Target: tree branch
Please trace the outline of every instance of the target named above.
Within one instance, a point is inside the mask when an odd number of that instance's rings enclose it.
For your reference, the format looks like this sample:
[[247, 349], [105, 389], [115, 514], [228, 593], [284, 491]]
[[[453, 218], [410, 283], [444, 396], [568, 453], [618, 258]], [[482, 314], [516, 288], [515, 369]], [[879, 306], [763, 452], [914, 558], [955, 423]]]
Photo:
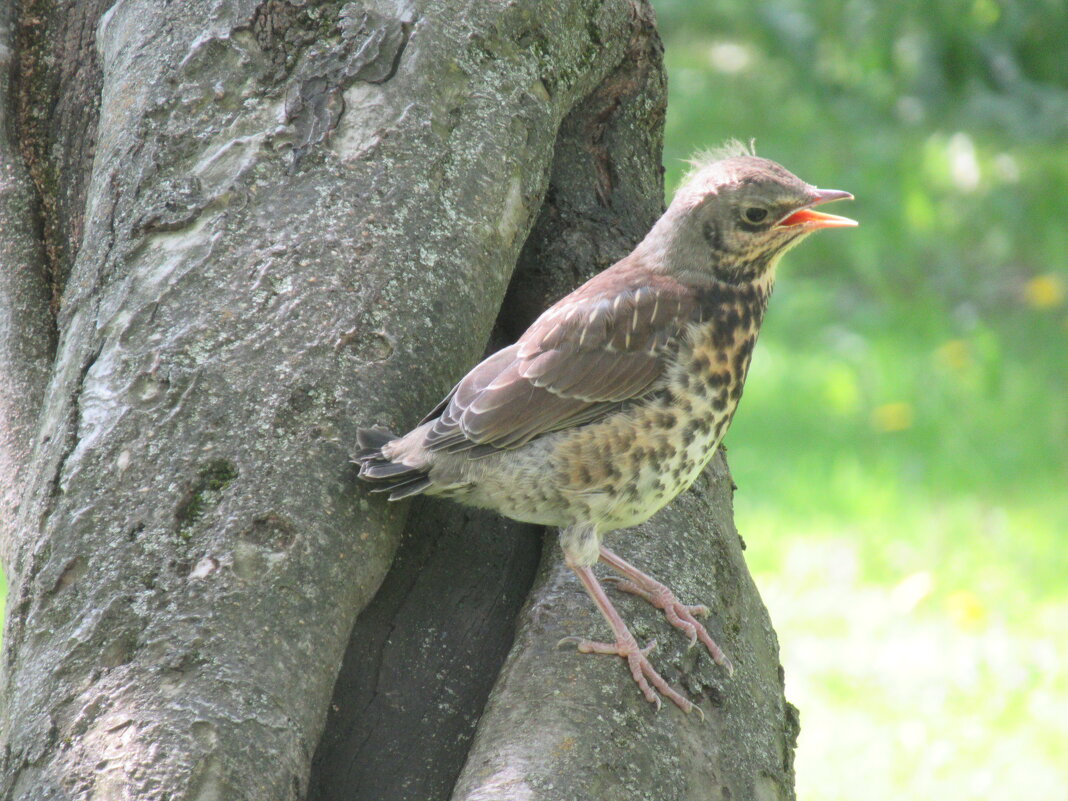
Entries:
[[34, 190], [23, 163], [16, 136], [12, 77], [15, 48], [13, 3], [0, 7], [0, 375], [4, 376], [0, 384], [0, 564], [9, 565], [12, 547], [11, 541], [20, 487], [19, 482], [29, 465], [37, 419], [46, 387], [55, 340], [53, 319], [49, 311], [49, 298]]

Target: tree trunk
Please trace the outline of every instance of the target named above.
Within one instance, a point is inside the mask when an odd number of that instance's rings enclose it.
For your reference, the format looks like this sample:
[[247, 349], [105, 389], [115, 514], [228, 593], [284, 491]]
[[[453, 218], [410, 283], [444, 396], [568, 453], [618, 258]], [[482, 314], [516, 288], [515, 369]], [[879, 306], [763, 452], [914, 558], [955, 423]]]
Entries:
[[[661, 663], [685, 665], [677, 679], [705, 701], [708, 723], [646, 706], [618, 661], [548, 651], [560, 636], [594, 630], [594, 616], [550, 548], [470, 755], [471, 732], [511, 641], [514, 612], [526, 596], [540, 551], [536, 530], [432, 501], [419, 503], [389, 582], [376, 597], [401, 538], [408, 509], [364, 492], [349, 461], [358, 425], [409, 426], [479, 357], [496, 319], [500, 338], [512, 336], [550, 299], [626, 252], [658, 214], [662, 71], [650, 10], [641, 0], [350, 2], [91, 0], [77, 4], [26, 0], [0, 10], [0, 257], [0, 514], [4, 567], [10, 586], [3, 652], [0, 797], [15, 799], [150, 799], [447, 798], [466, 757], [454, 798], [726, 797], [790, 798], [792, 748], [772, 632], [738, 555], [721, 468], [713, 483], [625, 542], [658, 544], [634, 560], [714, 604], [713, 620], [744, 677], [727, 680], [705, 663], [660, 652]], [[354, 633], [311, 782], [311, 768], [350, 631]], [[689, 757], [650, 744], [653, 731], [670, 734]], [[500, 788], [503, 774], [527, 795]]]

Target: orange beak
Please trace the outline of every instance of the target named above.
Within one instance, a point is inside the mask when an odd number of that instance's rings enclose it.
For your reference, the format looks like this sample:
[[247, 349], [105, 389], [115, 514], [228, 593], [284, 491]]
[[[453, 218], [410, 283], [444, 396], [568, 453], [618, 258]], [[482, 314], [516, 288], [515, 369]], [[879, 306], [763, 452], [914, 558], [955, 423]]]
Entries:
[[778, 226], [787, 226], [804, 225], [813, 230], [822, 228], [845, 227], [854, 227], [858, 225], [856, 221], [845, 217], [816, 211], [811, 208], [820, 204], [843, 199], [853, 199], [853, 194], [839, 190], [817, 190], [818, 197], [812, 202], [788, 215], [777, 223]]

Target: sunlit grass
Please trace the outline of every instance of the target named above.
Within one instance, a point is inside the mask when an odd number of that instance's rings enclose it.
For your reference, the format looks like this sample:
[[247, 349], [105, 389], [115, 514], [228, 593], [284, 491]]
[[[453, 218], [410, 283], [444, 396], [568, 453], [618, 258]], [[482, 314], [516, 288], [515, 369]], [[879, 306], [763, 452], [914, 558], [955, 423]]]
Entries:
[[[797, 769], [801, 801], [1029, 798], [1068, 800], [1063, 758], [1068, 751], [1068, 561], [1068, 241], [1068, 89], [1047, 83], [1064, 22], [1015, 3], [931, 4], [921, 13], [906, 4], [776, 2], [695, 4], [659, 0], [670, 87], [666, 151], [669, 186], [678, 180], [688, 154], [731, 137], [756, 139], [758, 151], [820, 186], [852, 191], [858, 200], [834, 209], [861, 221], [860, 229], [822, 233], [785, 258], [742, 403], [726, 443], [737, 484], [736, 519], [780, 638], [788, 695], [802, 710]], [[987, 59], [995, 44], [1030, 68], [993, 89]]]
[[861, 563], [864, 546], [852, 536], [845, 540], [817, 530], [796, 531], [774, 572], [756, 574], [781, 637], [789, 697], [802, 709], [802, 731], [797, 767], [800, 799], [854, 799], [861, 788], [865, 799], [915, 799], [1065, 798], [1063, 756], [1068, 748], [1068, 693], [1063, 666], [1068, 655], [1068, 601], [1028, 601], [1026, 619], [1018, 614], [1021, 606], [997, 592], [964, 596], [938, 570], [906, 574], [895, 584], [871, 580]]
[[[969, 339], [919, 338], [900, 330], [924, 310], [919, 304], [902, 311], [900, 321], [881, 332], [869, 323], [816, 325], [816, 335], [804, 335], [805, 314], [793, 314], [797, 301], [788, 288], [775, 302], [755, 357], [743, 404], [728, 438], [732, 466], [741, 489], [738, 499], [740, 517], [764, 511], [792, 522], [815, 521], [874, 529], [885, 536], [865, 535], [865, 549], [875, 562], [886, 562], [885, 543], [913, 549], [918, 557], [943, 564], [942, 570], [1004, 573], [1003, 586], [1027, 582], [1032, 596], [1068, 594], [1061, 535], [1068, 527], [1068, 505], [1061, 492], [1068, 484], [1065, 437], [1066, 401], [1044, 363], [1055, 364], [1054, 352], [1032, 352], [1030, 359], [1006, 365], [992, 356], [971, 355], [985, 347]], [[917, 525], [917, 513], [939, 525]], [[974, 340], [997, 336], [986, 330]]]

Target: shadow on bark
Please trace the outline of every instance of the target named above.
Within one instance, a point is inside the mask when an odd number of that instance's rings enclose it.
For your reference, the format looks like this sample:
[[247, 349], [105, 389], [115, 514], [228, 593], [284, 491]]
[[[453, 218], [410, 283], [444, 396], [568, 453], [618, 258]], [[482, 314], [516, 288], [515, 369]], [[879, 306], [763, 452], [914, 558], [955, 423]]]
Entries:
[[532, 584], [541, 548], [540, 528], [498, 519], [489, 512], [458, 508], [438, 499], [415, 500], [396, 559], [378, 594], [356, 622], [334, 693], [325, 733], [315, 757], [309, 799], [447, 799], [469, 747], [479, 716], [514, 637], [516, 617]]

